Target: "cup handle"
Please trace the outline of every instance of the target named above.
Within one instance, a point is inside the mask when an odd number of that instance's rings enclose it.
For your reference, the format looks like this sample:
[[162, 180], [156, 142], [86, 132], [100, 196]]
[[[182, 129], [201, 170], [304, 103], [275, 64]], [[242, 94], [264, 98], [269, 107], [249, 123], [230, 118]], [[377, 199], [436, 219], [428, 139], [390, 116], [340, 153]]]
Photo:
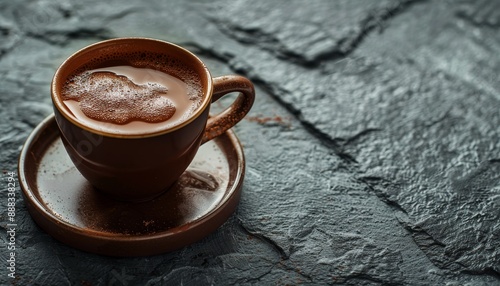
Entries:
[[218, 100], [225, 95], [232, 92], [239, 92], [238, 96], [232, 104], [220, 113], [213, 116], [208, 119], [201, 145], [212, 139], [222, 134], [232, 127], [241, 120], [242, 120], [252, 107], [255, 97], [255, 92], [253, 84], [246, 78], [238, 75], [227, 75], [213, 78], [213, 85], [214, 89], [212, 97], [212, 103]]

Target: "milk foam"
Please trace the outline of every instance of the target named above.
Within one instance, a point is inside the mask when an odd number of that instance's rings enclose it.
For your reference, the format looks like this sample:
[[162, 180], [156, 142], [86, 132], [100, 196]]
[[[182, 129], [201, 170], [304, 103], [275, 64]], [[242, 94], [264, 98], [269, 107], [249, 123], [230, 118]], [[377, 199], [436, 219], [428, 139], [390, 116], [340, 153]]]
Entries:
[[84, 71], [71, 77], [64, 86], [62, 92], [62, 98], [64, 103], [77, 119], [89, 127], [102, 131], [116, 133], [139, 133], [147, 131], [154, 131], [172, 126], [187, 119], [198, 106], [200, 101], [200, 96], [194, 96], [193, 88], [176, 77], [160, 71], [148, 68], [138, 68], [130, 66], [114, 66]]

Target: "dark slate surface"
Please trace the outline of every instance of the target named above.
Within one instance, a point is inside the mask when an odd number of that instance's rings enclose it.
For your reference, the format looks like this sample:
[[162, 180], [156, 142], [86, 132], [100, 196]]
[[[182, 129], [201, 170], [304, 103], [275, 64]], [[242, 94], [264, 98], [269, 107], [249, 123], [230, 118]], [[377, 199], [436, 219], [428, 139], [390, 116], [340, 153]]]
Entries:
[[17, 221], [16, 279], [7, 278], [6, 262], [7, 186], [5, 179], [0, 186], [1, 266], [0, 284], [25, 285], [357, 285], [500, 285], [500, 36], [500, 1], [404, 1], [390, 0], [258, 1], [228, 0], [206, 1], [104, 1], [24, 0], [0, 2], [0, 167], [4, 172], [16, 170], [20, 148], [29, 133], [51, 110], [49, 83], [56, 68], [66, 57], [83, 46], [111, 37], [142, 36], [168, 40], [185, 46], [201, 56], [216, 75], [239, 73], [252, 79], [257, 87], [258, 97], [252, 113], [234, 129], [244, 145], [248, 168], [240, 205], [236, 213], [217, 231], [200, 242], [173, 253], [141, 258], [117, 259], [84, 253], [57, 242], [37, 227], [27, 213], [22, 200], [18, 200]]

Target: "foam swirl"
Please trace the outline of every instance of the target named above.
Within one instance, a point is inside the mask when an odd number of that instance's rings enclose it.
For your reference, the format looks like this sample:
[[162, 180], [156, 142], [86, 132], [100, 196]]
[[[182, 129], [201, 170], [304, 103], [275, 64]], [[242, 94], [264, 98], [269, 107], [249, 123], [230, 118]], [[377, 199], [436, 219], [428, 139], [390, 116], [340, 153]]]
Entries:
[[175, 112], [176, 108], [171, 100], [167, 98], [168, 88], [158, 83], [150, 82], [143, 84], [137, 84], [131, 81], [128, 77], [115, 74], [111, 72], [92, 72], [88, 71], [77, 75], [68, 80], [63, 89], [62, 94], [64, 100], [75, 100], [79, 102], [81, 111], [88, 117], [96, 120], [119, 124], [124, 124], [136, 120], [152, 123], [162, 122], [171, 118]]

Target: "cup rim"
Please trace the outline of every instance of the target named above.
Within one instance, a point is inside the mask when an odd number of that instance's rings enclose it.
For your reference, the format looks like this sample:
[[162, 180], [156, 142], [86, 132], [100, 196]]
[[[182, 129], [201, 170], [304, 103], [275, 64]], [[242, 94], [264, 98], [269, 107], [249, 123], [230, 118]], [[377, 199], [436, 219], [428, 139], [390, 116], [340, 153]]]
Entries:
[[[185, 48], [173, 43], [162, 40], [144, 37], [121, 37], [101, 41], [88, 45], [75, 52], [61, 63], [54, 75], [51, 84], [51, 96], [53, 104], [66, 120], [82, 129], [95, 134], [108, 137], [128, 139], [152, 137], [173, 132], [188, 125], [200, 116], [210, 104], [213, 92], [213, 79], [205, 63], [194, 54]], [[86, 52], [97, 48], [100, 46], [105, 46], [117, 43], [125, 43], [139, 41], [153, 42], [167, 46], [172, 49], [177, 49], [191, 58], [189, 61], [202, 68], [204, 75], [205, 73], [206, 80], [201, 79], [204, 92], [202, 101], [198, 107], [193, 111], [189, 117], [178, 124], [153, 131], [147, 131], [135, 134], [128, 134], [108, 132], [96, 129], [86, 125], [75, 118], [68, 110], [64, 105], [57, 88], [58, 83], [60, 84], [64, 77], [62, 73], [63, 68], [71, 63], [73, 59]]]

